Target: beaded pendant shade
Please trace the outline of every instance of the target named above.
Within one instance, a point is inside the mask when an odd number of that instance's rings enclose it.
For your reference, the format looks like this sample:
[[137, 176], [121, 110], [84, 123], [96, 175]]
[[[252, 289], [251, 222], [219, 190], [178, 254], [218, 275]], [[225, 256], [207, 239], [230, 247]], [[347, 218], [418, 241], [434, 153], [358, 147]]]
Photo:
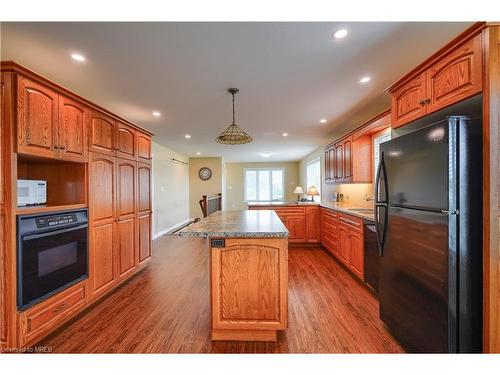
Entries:
[[252, 137], [250, 136], [236, 124], [235, 119], [235, 104], [234, 97], [240, 90], [236, 88], [231, 88], [227, 91], [232, 94], [233, 115], [233, 119], [231, 125], [223, 132], [216, 138], [216, 142], [223, 144], [232, 145], [244, 144], [249, 143], [253, 141]]

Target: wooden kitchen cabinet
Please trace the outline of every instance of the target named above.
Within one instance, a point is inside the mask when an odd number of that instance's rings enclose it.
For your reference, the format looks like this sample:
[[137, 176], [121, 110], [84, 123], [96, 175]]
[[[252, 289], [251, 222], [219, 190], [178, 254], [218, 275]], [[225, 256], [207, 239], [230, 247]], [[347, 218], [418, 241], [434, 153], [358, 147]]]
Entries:
[[22, 76], [18, 76], [17, 81], [17, 153], [46, 157], [55, 157], [56, 151], [54, 145], [57, 135], [58, 127], [57, 123], [58, 119], [58, 93], [35, 81]]
[[116, 144], [115, 149], [117, 157], [129, 159], [136, 160], [137, 156], [137, 138], [135, 129], [117, 120], [116, 125]]
[[446, 48], [439, 56], [435, 56], [414, 71], [388, 89], [391, 95], [392, 121], [392, 127], [396, 128], [457, 102], [479, 93], [482, 91], [482, 38], [479, 34], [454, 46]]
[[118, 273], [117, 277], [119, 281], [126, 278], [135, 271], [135, 266], [138, 264], [136, 254], [137, 245], [136, 240], [136, 218], [133, 216], [126, 218], [118, 219], [116, 226], [116, 256], [117, 266], [116, 266]]
[[82, 104], [63, 95], [59, 95], [59, 111], [57, 141], [55, 146], [59, 151], [61, 158], [66, 160], [83, 161], [87, 161], [87, 135], [86, 112], [86, 107]]
[[138, 161], [147, 163], [151, 163], [151, 137], [143, 133], [137, 133], [138, 156]]
[[344, 161], [343, 144], [344, 143], [340, 142], [335, 145], [335, 166], [334, 181], [337, 182], [342, 182], [344, 178]]
[[351, 246], [351, 242], [349, 230], [344, 226], [340, 225], [339, 230], [339, 241], [338, 252], [339, 260], [341, 260], [344, 264], [348, 265], [350, 261]]
[[305, 215], [285, 215], [286, 224], [285, 225], [289, 231], [289, 242], [306, 242], [306, 219]]
[[139, 214], [137, 221], [138, 221], [138, 229], [137, 233], [138, 237], [138, 263], [140, 264], [150, 258], [152, 254], [151, 231], [151, 213], [145, 213]]
[[138, 163], [137, 171], [138, 185], [138, 210], [139, 214], [146, 212], [146, 213], [151, 211], [151, 164]]
[[115, 152], [115, 121], [110, 117], [98, 111], [90, 111], [88, 122], [89, 138], [89, 150], [91, 151], [114, 156]]
[[350, 244], [351, 248], [350, 259], [349, 263], [352, 271], [361, 279], [363, 280], [364, 276], [364, 243], [362, 235], [358, 232], [351, 230], [349, 231], [350, 237]]
[[351, 181], [353, 176], [352, 171], [352, 136], [348, 136], [347, 138], [343, 140], [343, 179], [349, 181], [350, 179]]
[[90, 298], [97, 298], [116, 284], [115, 237], [115, 207], [116, 191], [115, 187], [116, 171], [115, 159], [109, 156], [98, 154], [92, 154], [89, 167], [89, 200], [90, 204], [89, 211], [89, 226], [90, 230], [89, 237], [89, 261]]
[[320, 213], [320, 206], [306, 206], [306, 241], [309, 243], [316, 243], [320, 242], [321, 237], [320, 232], [321, 234]]
[[426, 93], [426, 80], [425, 73], [422, 73], [398, 89], [391, 93], [392, 123], [392, 127], [395, 128], [409, 122], [426, 115], [425, 99]]

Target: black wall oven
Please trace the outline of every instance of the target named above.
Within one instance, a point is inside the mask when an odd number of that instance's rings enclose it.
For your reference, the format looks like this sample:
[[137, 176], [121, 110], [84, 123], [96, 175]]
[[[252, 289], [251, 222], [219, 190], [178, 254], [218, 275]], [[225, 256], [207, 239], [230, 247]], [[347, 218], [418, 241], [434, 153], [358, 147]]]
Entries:
[[17, 302], [19, 310], [23, 310], [76, 283], [88, 277], [88, 220], [87, 209], [72, 211], [63, 211], [32, 215], [17, 215], [17, 222], [17, 281], [18, 285]]

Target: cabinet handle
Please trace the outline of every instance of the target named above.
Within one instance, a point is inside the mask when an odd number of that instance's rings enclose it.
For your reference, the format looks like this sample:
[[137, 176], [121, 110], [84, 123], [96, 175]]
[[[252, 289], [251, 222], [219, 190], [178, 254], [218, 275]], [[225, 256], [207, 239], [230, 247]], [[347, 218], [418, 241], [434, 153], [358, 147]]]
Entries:
[[54, 312], [55, 313], [60, 311], [66, 307], [67, 305], [68, 304], [64, 303], [63, 304], [53, 309], [52, 308], [52, 312]]
[[340, 220], [345, 223], [348, 224], [358, 227], [360, 227], [360, 224], [356, 222], [346, 219], [342, 217], [341, 216]]
[[431, 103], [431, 99], [427, 98], [425, 101], [425, 105], [426, 103], [427, 105]]
[[60, 146], [58, 145], [54, 145], [54, 149], [60, 149]]
[[419, 103], [420, 106], [424, 106], [425, 104], [425, 100], [420, 100]]

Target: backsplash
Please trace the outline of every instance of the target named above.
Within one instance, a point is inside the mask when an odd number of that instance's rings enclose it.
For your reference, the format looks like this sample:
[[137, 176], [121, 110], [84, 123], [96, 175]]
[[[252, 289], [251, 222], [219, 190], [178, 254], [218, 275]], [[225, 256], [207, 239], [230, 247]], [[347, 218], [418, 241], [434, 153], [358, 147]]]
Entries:
[[373, 184], [337, 184], [333, 185], [327, 184], [323, 184], [322, 200], [327, 201], [332, 201], [332, 194], [335, 192], [343, 194], [344, 197], [343, 200], [345, 202], [363, 205], [370, 205], [374, 203], [371, 200], [370, 202], [366, 201], [366, 197], [373, 197]]

